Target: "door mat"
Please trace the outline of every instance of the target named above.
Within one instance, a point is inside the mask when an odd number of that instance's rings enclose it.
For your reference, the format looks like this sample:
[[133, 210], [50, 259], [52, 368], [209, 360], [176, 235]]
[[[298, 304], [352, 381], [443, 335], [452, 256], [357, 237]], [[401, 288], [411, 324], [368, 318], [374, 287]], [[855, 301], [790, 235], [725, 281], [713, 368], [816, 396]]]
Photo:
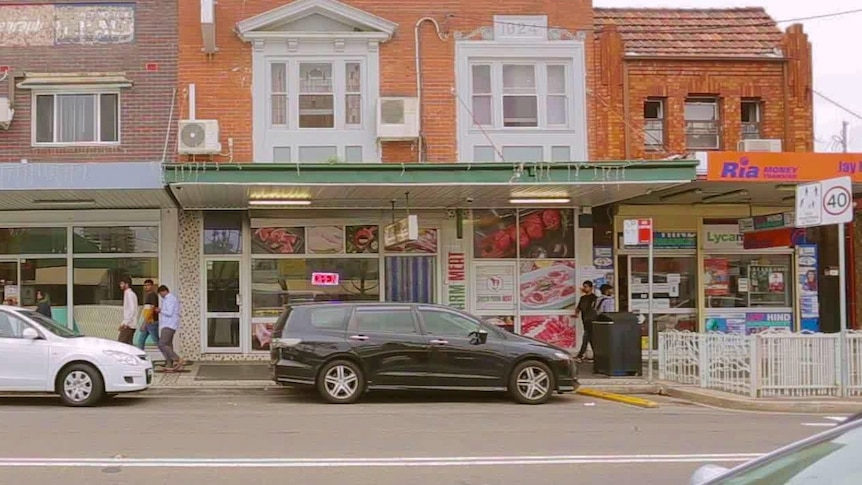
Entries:
[[271, 380], [272, 376], [269, 365], [263, 364], [200, 364], [194, 381], [238, 381], [261, 380]]

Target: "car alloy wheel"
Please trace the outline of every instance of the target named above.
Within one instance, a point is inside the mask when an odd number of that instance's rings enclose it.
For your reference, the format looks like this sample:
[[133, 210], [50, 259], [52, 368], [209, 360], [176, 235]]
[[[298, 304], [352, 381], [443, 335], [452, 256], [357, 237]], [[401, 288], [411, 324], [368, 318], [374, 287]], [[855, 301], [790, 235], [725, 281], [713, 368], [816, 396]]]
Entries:
[[344, 360], [339, 360], [327, 364], [322, 370], [318, 382], [318, 388], [324, 399], [331, 403], [352, 403], [357, 401], [361, 397], [365, 384], [363, 374], [361, 370], [355, 363]]
[[553, 394], [554, 386], [554, 379], [550, 370], [546, 365], [538, 361], [528, 361], [520, 364], [516, 367], [512, 375], [509, 389], [513, 396], [518, 402], [526, 404], [541, 404], [547, 402]]
[[86, 373], [79, 370], [68, 373], [64, 380], [63, 385], [63, 390], [66, 396], [72, 401], [76, 403], [80, 403], [85, 401], [92, 395], [93, 389], [93, 382], [90, 376]]

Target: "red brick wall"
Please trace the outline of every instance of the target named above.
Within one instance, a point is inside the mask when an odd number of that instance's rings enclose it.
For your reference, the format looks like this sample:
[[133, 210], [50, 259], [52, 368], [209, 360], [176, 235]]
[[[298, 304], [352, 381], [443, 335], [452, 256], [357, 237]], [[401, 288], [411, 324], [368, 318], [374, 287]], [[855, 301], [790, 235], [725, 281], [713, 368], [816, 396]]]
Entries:
[[[220, 51], [209, 59], [202, 51], [199, 2], [180, 2], [180, 64], [181, 114], [187, 114], [187, 90], [189, 82], [196, 84], [196, 114], [199, 119], [211, 118], [219, 120], [223, 146], [228, 137], [234, 138], [234, 162], [252, 162], [251, 47], [236, 36], [233, 29], [237, 22], [284, 4], [285, 0], [264, 0], [253, 2], [242, 0], [220, 0], [216, 8], [217, 42]], [[415, 96], [414, 26], [418, 19], [427, 16], [434, 17], [450, 35], [457, 31], [468, 33], [482, 26], [492, 26], [493, 15], [547, 14], [549, 25], [566, 27], [571, 32], [592, 27], [592, 6], [589, 0], [578, 0], [565, 2], [546, 0], [522, 0], [503, 2], [484, 0], [466, 1], [444, 0], [431, 3], [375, 0], [351, 0], [346, 3], [400, 24], [396, 35], [380, 47], [381, 96]], [[456, 115], [457, 101], [452, 92], [455, 83], [454, 60], [455, 38], [442, 42], [437, 38], [432, 25], [425, 23], [421, 30], [421, 54], [423, 74], [423, 131], [425, 135], [428, 161], [451, 162], [456, 160]], [[385, 143], [382, 159], [387, 162], [416, 162], [418, 154], [411, 143]], [[588, 48], [588, 61], [592, 51]]]
[[[138, 0], [135, 4], [135, 38], [133, 43], [109, 45], [83, 45], [0, 47], [0, 65], [10, 67], [15, 74], [30, 72], [68, 73], [77, 72], [125, 72], [127, 77], [133, 81], [133, 87], [121, 90], [121, 145], [114, 147], [60, 148], [32, 148], [31, 143], [31, 90], [16, 89], [14, 119], [8, 131], [0, 131], [0, 162], [16, 162], [24, 158], [32, 162], [137, 161], [156, 161], [161, 160], [169, 123], [169, 116], [172, 93], [177, 84], [176, 69], [177, 13], [175, 0]], [[13, 5], [44, 5], [45, 1], [12, 0], [0, 0], [0, 17], [4, 8]], [[176, 112], [167, 152], [170, 160], [175, 154]], [[11, 77], [5, 82], [0, 82], [0, 96], [6, 96]], [[158, 71], [146, 71], [146, 63], [158, 63]], [[101, 0], [87, 0], [87, 4], [101, 3]]]
[[[763, 103], [761, 130], [763, 138], [782, 139], [784, 151], [813, 151], [813, 108], [811, 88], [811, 60], [810, 47], [804, 34], [791, 28], [791, 32], [785, 35], [785, 54], [790, 61], [756, 60], [725, 60], [623, 59], [624, 47], [617, 33], [610, 31], [597, 35], [597, 53], [593, 66], [596, 84], [595, 97], [601, 97], [594, 104], [596, 109], [591, 118], [597, 133], [592, 153], [596, 160], [659, 158], [686, 152], [683, 108], [686, 97], [695, 94], [708, 94], [720, 97], [722, 123], [721, 150], [735, 150], [740, 139], [740, 100], [747, 97], [760, 98]], [[665, 153], [646, 152], [643, 147], [643, 103], [649, 97], [666, 98], [665, 113]], [[628, 151], [625, 138], [628, 124]]]

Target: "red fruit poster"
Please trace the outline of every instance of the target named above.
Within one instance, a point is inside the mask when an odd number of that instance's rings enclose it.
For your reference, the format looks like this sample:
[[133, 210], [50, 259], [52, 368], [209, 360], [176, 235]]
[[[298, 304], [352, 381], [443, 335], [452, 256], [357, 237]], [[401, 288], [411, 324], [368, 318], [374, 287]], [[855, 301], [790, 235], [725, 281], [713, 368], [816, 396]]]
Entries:
[[708, 296], [723, 296], [729, 294], [729, 273], [728, 260], [723, 258], [708, 258], [704, 260], [704, 280], [705, 294]]

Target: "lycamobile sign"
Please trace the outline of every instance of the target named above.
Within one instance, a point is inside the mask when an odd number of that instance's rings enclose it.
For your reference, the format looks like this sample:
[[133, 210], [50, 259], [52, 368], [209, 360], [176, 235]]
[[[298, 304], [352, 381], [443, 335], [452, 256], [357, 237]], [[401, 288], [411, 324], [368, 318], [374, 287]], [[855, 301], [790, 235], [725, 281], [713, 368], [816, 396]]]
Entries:
[[740, 233], [737, 225], [704, 225], [704, 249], [740, 249], [744, 248], [744, 236]]

